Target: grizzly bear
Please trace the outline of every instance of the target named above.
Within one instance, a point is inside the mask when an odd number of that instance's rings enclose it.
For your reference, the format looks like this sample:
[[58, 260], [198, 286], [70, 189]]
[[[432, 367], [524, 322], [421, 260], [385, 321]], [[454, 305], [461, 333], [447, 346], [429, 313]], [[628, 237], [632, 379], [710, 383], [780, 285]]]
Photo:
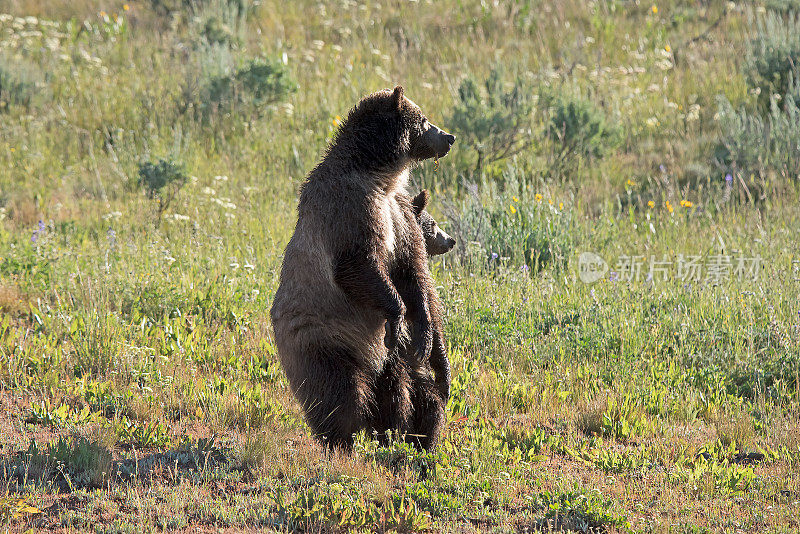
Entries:
[[417, 195], [411, 201], [417, 222], [420, 225], [425, 243], [426, 253], [430, 256], [442, 255], [450, 251], [456, 243], [454, 239], [446, 233], [439, 227], [437, 222], [426, 209], [429, 199], [429, 194], [427, 190], [423, 190]]
[[[434, 291], [428, 267], [423, 236], [405, 189], [411, 167], [422, 160], [446, 156], [456, 138], [429, 123], [418, 106], [404, 96], [402, 86], [390, 91], [381, 91], [364, 97], [349, 113], [322, 158], [301, 186], [296, 229], [286, 248], [279, 284], [270, 313], [280, 361], [312, 432], [327, 447], [351, 450], [354, 433], [363, 429], [379, 431], [396, 430], [411, 437], [418, 446], [428, 449], [435, 445], [444, 420], [443, 404], [426, 361], [432, 350], [434, 325], [430, 315], [429, 295]], [[401, 342], [417, 357], [409, 359], [398, 347]]]
[[[435, 382], [441, 398], [446, 405], [449, 395], [449, 389], [451, 378], [450, 364], [447, 357], [442, 324], [442, 313], [437, 292], [434, 290], [429, 293], [429, 307], [433, 328], [433, 338], [431, 355], [429, 359], [431, 368], [435, 375]], [[430, 256], [440, 255], [449, 252], [455, 244], [455, 240], [439, 228], [438, 224], [426, 209], [429, 199], [428, 191], [424, 190], [413, 198], [411, 202], [417, 221], [421, 228], [425, 243], [426, 253]]]

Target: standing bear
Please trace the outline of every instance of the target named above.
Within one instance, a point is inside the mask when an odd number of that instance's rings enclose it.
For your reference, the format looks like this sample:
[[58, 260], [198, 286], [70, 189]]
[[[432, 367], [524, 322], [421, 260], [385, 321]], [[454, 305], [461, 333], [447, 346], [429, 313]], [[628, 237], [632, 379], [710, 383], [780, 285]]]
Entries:
[[270, 312], [278, 353], [293, 392], [300, 403], [312, 432], [327, 447], [351, 450], [354, 432], [364, 429], [382, 432], [392, 429], [408, 435], [416, 445], [426, 449], [435, 446], [444, 423], [444, 402], [431, 375], [428, 358], [432, 350], [435, 320], [431, 319], [430, 294], [435, 291], [428, 268], [425, 242], [406, 188], [410, 167], [423, 160], [446, 155], [456, 138], [429, 123], [418, 106], [404, 96], [402, 86], [390, 91], [381, 91], [365, 97], [351, 110], [318, 165], [310, 173], [301, 188], [296, 229], [286, 249], [278, 289]]

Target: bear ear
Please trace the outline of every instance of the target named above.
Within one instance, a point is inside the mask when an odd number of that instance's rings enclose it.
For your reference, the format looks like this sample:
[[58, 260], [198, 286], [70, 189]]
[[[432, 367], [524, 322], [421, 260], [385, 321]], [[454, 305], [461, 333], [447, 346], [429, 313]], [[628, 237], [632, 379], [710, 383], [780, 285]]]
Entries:
[[427, 190], [423, 190], [412, 199], [412, 205], [417, 216], [420, 215], [427, 205], [429, 200], [429, 194]]
[[398, 110], [400, 110], [402, 106], [403, 96], [403, 91], [404, 93], [403, 87], [398, 85], [394, 89], [392, 97], [393, 107]]

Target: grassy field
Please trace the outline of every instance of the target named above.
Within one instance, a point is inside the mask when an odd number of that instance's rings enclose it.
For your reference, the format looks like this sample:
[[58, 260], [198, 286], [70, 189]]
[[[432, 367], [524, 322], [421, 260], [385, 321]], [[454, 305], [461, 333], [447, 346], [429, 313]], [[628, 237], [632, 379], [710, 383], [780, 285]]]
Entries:
[[[800, 528], [800, 107], [800, 1], [757, 2], [578, 0], [533, 1], [461, 0], [294, 2], [267, 0], [0, 0], [0, 530], [79, 532], [294, 530], [345, 531], [797, 532]], [[326, 456], [310, 436], [277, 359], [268, 317], [285, 245], [293, 229], [297, 189], [348, 110], [363, 94], [400, 83], [432, 120], [459, 138], [449, 157], [414, 170], [411, 189], [429, 188], [433, 216], [459, 241], [456, 249], [430, 263], [443, 302], [453, 381], [446, 434], [438, 451], [424, 455], [399, 442], [384, 448], [362, 434], [351, 457]]]

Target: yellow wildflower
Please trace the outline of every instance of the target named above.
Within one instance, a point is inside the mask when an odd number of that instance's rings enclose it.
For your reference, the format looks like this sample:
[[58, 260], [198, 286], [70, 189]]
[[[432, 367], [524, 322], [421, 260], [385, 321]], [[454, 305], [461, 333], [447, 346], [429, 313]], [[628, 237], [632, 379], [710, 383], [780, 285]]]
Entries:
[[691, 201], [685, 200], [681, 200], [680, 202], [680, 206], [689, 208], [693, 205]]
[[543, 198], [544, 197], [540, 194], [538, 192], [535, 196], [535, 201], [537, 202], [541, 202]]
[[666, 200], [665, 205], [665, 206], [669, 212], [670, 213], [672, 213], [674, 209], [670, 202]]
[[559, 203], [559, 210], [563, 210], [564, 206], [563, 202]]
[[658, 8], [654, 3], [651, 8], [651, 10], [653, 14], [657, 14], [658, 12]]
[[628, 179], [626, 183], [626, 184], [628, 187], [635, 186], [636, 184], [633, 180], [629, 179]]
[[516, 209], [513, 204], [511, 205], [510, 206], [510, 210], [512, 214], [515, 214], [517, 210]]
[[665, 51], [668, 53], [672, 52], [671, 51], [671, 49], [670, 45], [667, 44], [665, 47]]
[[653, 208], [655, 205], [654, 201], [650, 200], [652, 201], [648, 201], [647, 206], [648, 204], [648, 208]]
[[554, 203], [552, 199], [549, 199], [548, 202], [550, 205], [554, 205], [552, 204]]
[[517, 203], [519, 202], [519, 201], [518, 197], [514, 196], [513, 195], [512, 200]]
[[127, 4], [123, 4], [122, 8], [124, 11], [128, 11], [130, 8], [131, 7]]

